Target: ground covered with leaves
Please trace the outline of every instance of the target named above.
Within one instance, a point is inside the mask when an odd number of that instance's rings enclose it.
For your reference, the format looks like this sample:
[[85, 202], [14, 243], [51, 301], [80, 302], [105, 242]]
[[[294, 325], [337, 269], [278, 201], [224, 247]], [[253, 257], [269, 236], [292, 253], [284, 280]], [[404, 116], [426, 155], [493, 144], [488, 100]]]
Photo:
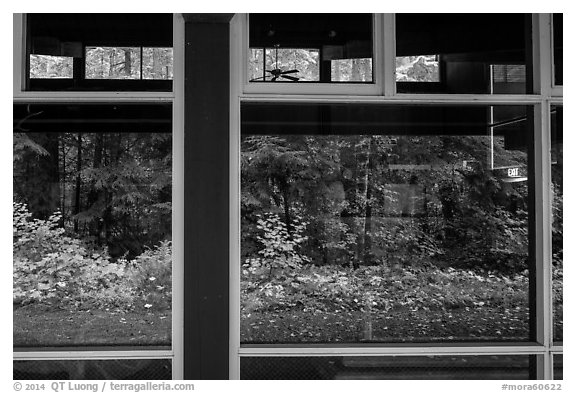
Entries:
[[[332, 266], [318, 267], [311, 266], [275, 272], [258, 265], [256, 260], [245, 265], [242, 287], [242, 310], [241, 341], [246, 342], [274, 343], [289, 342], [423, 342], [446, 341], [528, 341], [529, 335], [528, 279], [525, 273], [510, 276], [484, 271], [430, 268], [389, 268], [382, 266], [362, 267], [355, 270]], [[555, 314], [561, 314], [561, 302], [557, 302]], [[557, 328], [561, 329], [561, 321], [557, 321]]]
[[500, 311], [496, 313], [489, 309], [460, 309], [448, 311], [426, 311], [394, 310], [384, 314], [366, 314], [362, 312], [328, 312], [320, 311], [312, 312], [296, 311], [287, 313], [275, 311], [267, 313], [252, 314], [248, 317], [243, 318], [242, 340], [247, 342], [408, 342], [463, 341], [528, 341], [528, 310], [523, 308], [509, 311]]
[[13, 317], [14, 328], [13, 332], [14, 342], [22, 346], [112, 345], [168, 345], [171, 341], [171, 311], [153, 312], [145, 312], [98, 309], [91, 310], [53, 309], [37, 304], [20, 307], [14, 310]]

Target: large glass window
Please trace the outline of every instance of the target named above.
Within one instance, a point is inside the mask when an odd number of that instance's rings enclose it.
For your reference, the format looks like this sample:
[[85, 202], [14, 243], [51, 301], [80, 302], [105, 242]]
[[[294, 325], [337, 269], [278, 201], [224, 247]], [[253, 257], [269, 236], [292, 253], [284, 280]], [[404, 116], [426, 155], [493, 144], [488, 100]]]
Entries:
[[563, 341], [563, 107], [559, 105], [553, 105], [551, 108], [551, 141], [552, 145], [551, 154], [552, 206], [552, 273], [553, 281], [552, 286], [553, 290], [554, 336], [554, 341]]
[[13, 165], [13, 338], [15, 347], [39, 347], [117, 345], [143, 346], [171, 344], [172, 254], [171, 238], [172, 154], [171, 104], [113, 105], [28, 104], [14, 106]]
[[397, 91], [401, 93], [451, 93], [518, 94], [530, 93], [530, 77], [531, 67], [530, 52], [531, 41], [529, 33], [530, 16], [522, 14], [396, 14], [396, 69]]
[[110, 91], [126, 90], [145, 91], [172, 91], [173, 64], [172, 41], [172, 14], [27, 14], [28, 39], [28, 67], [27, 90], [87, 90]]
[[328, 82], [333, 83], [342, 82], [369, 83], [373, 82], [372, 71], [373, 64], [372, 33], [372, 16], [368, 14], [249, 14], [249, 73], [248, 78], [250, 82]]
[[274, 104], [244, 103], [241, 112], [241, 341], [245, 343], [273, 343], [527, 341], [531, 338], [529, 289], [531, 270], [528, 229], [530, 198], [529, 143], [533, 130], [527, 120], [532, 108], [521, 106], [452, 106], [344, 104]]

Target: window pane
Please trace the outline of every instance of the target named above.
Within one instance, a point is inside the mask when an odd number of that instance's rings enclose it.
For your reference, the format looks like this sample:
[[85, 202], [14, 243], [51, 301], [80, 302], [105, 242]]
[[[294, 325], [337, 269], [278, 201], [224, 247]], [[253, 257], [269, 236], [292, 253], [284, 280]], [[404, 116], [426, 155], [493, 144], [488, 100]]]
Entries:
[[368, 82], [372, 81], [372, 58], [365, 58], [363, 59], [339, 59], [331, 61], [331, 75], [332, 81], [339, 82], [353, 82], [355, 81]]
[[[251, 49], [252, 54], [251, 57], [255, 60], [250, 68], [252, 72], [250, 76], [250, 81], [275, 81], [279, 80], [288, 81], [319, 81], [319, 51], [316, 49], [266, 49], [266, 62], [265, 66], [263, 65], [264, 59], [260, 58], [260, 63], [255, 62], [258, 58], [258, 53], [264, 51], [261, 49]], [[275, 69], [281, 69], [284, 73], [280, 75], [273, 74]]]
[[[529, 16], [522, 14], [396, 14], [397, 92], [402, 93], [465, 93], [488, 94], [520, 94], [529, 93], [530, 82], [526, 75], [531, 72], [530, 47], [530, 37], [525, 34], [530, 23]], [[506, 67], [512, 70], [530, 70], [512, 73], [513, 78], [502, 80], [492, 78], [491, 67]], [[438, 78], [434, 84], [427, 83], [439, 68]], [[428, 60], [432, 54], [438, 60], [437, 64]], [[419, 59], [414, 65], [409, 59]], [[414, 74], [412, 78], [407, 74]]]
[[554, 362], [553, 368], [554, 366], [553, 372], [553, 376], [554, 380], [563, 380], [563, 356], [562, 354], [556, 355], [558, 354], [554, 354], [553, 357], [553, 364]]
[[536, 379], [534, 369], [536, 356], [504, 355], [496, 356], [386, 356], [364, 357], [241, 357], [241, 379], [248, 380], [270, 380], [274, 379], [285, 380], [355, 380], [360, 379], [389, 380], [501, 380]]
[[492, 82], [492, 93], [499, 94], [511, 94], [515, 93], [520, 94], [524, 93], [526, 80], [526, 67], [522, 65], [495, 64], [491, 66]]
[[48, 79], [65, 78], [72, 78], [73, 74], [73, 58], [69, 57], [42, 55], [30, 55], [30, 78]]
[[563, 14], [559, 13], [557, 14], [553, 14], [553, 35], [554, 49], [553, 53], [554, 57], [554, 85], [563, 85]]
[[264, 74], [266, 73], [264, 67], [264, 49], [251, 48], [249, 52], [248, 68], [249, 80], [252, 81], [259, 80], [255, 78], [258, 78], [264, 79]]
[[250, 14], [249, 69], [249, 82], [372, 82], [372, 15], [366, 14]]
[[410, 56], [396, 57], [396, 81], [405, 82], [440, 82], [438, 56], [434, 55], [422, 55], [420, 56]]
[[19, 347], [89, 345], [170, 345], [171, 339], [171, 105], [122, 105], [108, 106], [86, 105], [15, 105], [13, 180], [13, 322], [14, 346]]
[[13, 361], [13, 380], [19, 380], [133, 380], [171, 380], [171, 361], [167, 359], [146, 359], [132, 360], [118, 359], [116, 360], [65, 360], [59, 361], [49, 360]]
[[563, 107], [554, 105], [551, 108], [551, 134], [552, 150], [551, 163], [552, 187], [553, 197], [552, 201], [553, 213], [552, 235], [553, 289], [554, 333], [554, 341], [563, 341]]
[[143, 48], [143, 79], [173, 79], [173, 52], [172, 48]]
[[140, 48], [132, 47], [118, 48], [120, 47], [88, 47], [86, 50], [86, 79], [140, 79]]
[[243, 342], [361, 342], [520, 341], [529, 339], [528, 185], [527, 152], [530, 129], [526, 122], [527, 108], [519, 106], [495, 107], [471, 106], [397, 106], [326, 104], [244, 104], [242, 108], [241, 171], [242, 266], [241, 287], [241, 338]]

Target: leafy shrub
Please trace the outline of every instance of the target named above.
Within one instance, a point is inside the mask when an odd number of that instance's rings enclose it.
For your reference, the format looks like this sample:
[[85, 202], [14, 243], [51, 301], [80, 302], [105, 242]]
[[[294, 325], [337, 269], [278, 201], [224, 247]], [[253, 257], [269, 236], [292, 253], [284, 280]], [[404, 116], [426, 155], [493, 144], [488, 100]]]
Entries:
[[279, 268], [296, 268], [307, 262], [310, 262], [309, 258], [299, 253], [298, 249], [301, 244], [307, 240], [307, 237], [302, 235], [306, 227], [307, 223], [295, 217], [291, 224], [291, 233], [289, 233], [286, 223], [276, 214], [272, 213], [265, 213], [262, 215], [258, 215], [257, 228], [261, 230], [262, 234], [257, 236], [257, 240], [262, 244], [263, 248], [257, 252], [262, 256], [263, 264], [270, 269]]
[[449, 259], [454, 265], [464, 269], [481, 268], [488, 270], [496, 270], [505, 274], [517, 274], [527, 269], [528, 241], [527, 212], [520, 212], [513, 214], [501, 208], [488, 212], [476, 206], [466, 208], [463, 215], [454, 219], [449, 223], [448, 227], [452, 232], [457, 234], [449, 246]]
[[142, 302], [144, 306], [170, 309], [172, 290], [172, 245], [171, 241], [163, 241], [156, 247], [152, 249], [148, 249], [129, 263], [130, 267], [129, 278], [130, 287], [135, 289], [138, 304]]
[[409, 266], [415, 266], [423, 263], [433, 257], [444, 254], [444, 251], [433, 236], [421, 230], [420, 225], [416, 220], [409, 218], [404, 218], [396, 221], [391, 225], [384, 225], [379, 228], [373, 234], [373, 241], [379, 250], [382, 250], [383, 260], [386, 264], [392, 264], [396, 263]]
[[553, 287], [552, 285], [553, 292], [553, 296], [554, 302], [556, 306], [562, 306], [563, 302], [563, 266], [553, 266], [552, 269]]
[[33, 219], [24, 204], [14, 203], [13, 222], [13, 294], [15, 303], [55, 301], [62, 303], [72, 303], [77, 305], [90, 299], [97, 303], [101, 301], [99, 292], [114, 286], [125, 275], [125, 268], [121, 264], [111, 263], [106, 252], [90, 253], [79, 239], [75, 239], [65, 235], [63, 229], [57, 226], [61, 219], [60, 213], [56, 212], [46, 220]]
[[171, 296], [171, 241], [162, 242], [158, 247], [146, 251], [130, 262], [122, 258], [112, 263], [106, 249], [92, 251], [80, 240], [66, 235], [64, 229], [58, 226], [62, 216], [57, 211], [46, 220], [34, 219], [24, 204], [13, 203], [13, 303], [23, 305], [34, 302], [63, 307], [112, 307], [128, 309], [138, 306], [146, 306], [169, 307]]

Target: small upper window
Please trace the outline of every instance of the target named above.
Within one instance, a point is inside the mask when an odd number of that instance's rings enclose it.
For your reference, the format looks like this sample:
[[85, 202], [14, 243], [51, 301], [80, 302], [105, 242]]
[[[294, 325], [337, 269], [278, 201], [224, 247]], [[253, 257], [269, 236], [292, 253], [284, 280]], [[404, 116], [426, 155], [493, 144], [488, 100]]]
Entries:
[[27, 51], [28, 55], [27, 90], [79, 90], [128, 91], [132, 90], [147, 91], [171, 91], [173, 74], [172, 27], [172, 14], [27, 14], [28, 42]]
[[368, 14], [251, 14], [249, 23], [250, 33], [249, 37], [248, 78], [249, 82], [284, 82], [288, 83], [301, 82], [342, 83], [340, 82], [373, 83], [372, 16]]
[[558, 13], [553, 15], [553, 42], [554, 50], [553, 48], [554, 64], [554, 84], [559, 86], [563, 84], [563, 13]]
[[491, 94], [529, 94], [531, 82], [526, 71], [531, 69], [530, 51], [531, 43], [530, 36], [525, 32], [530, 31], [530, 16], [522, 14], [396, 14], [396, 84], [398, 93]]

